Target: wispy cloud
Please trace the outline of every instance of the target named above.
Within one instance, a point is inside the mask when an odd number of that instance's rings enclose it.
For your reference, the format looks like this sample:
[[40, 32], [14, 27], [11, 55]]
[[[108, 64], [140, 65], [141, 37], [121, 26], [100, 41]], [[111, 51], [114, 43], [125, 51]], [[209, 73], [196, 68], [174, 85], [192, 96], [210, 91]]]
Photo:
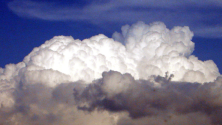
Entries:
[[222, 31], [222, 26], [221, 22], [222, 18], [221, 14], [222, 12], [222, 1], [217, 1], [207, 0], [203, 1], [195, 0], [182, 1], [172, 0], [168, 1], [142, 0], [138, 1], [130, 0], [110, 0], [102, 1], [97, 0], [93, 2], [87, 3], [85, 0], [84, 4], [78, 3], [78, 5], [74, 3], [48, 2], [40, 2], [29, 0], [15, 0], [8, 3], [8, 7], [16, 14], [21, 17], [30, 18], [35, 18], [44, 20], [55, 21], [87, 21], [95, 25], [114, 24], [130, 24], [134, 23], [138, 21], [143, 21], [149, 23], [155, 21], [163, 21], [167, 26], [172, 27], [176, 25], [183, 25], [190, 26], [194, 32], [195, 36], [210, 37], [221, 37]]

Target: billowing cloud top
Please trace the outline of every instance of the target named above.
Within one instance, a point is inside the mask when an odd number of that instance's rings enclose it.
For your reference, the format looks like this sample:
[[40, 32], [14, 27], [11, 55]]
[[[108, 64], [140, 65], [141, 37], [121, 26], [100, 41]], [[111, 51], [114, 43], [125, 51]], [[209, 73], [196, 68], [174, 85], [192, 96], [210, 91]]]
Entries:
[[110, 29], [113, 25], [111, 27], [107, 27], [107, 22], [109, 25], [118, 23], [123, 24], [130, 23], [130, 24], [134, 23], [139, 20], [147, 22], [145, 23], [150, 23], [157, 20], [165, 22], [168, 26], [172, 27], [176, 25], [186, 25], [190, 26], [197, 36], [208, 37], [221, 37], [222, 29], [221, 21], [222, 19], [221, 14], [222, 6], [222, 2], [219, 0], [207, 0], [203, 1], [195, 0], [188, 0], [184, 1], [170, 0], [166, 1], [144, 0], [137, 1], [133, 0], [93, 0], [95, 1], [79, 0], [78, 2], [62, 1], [50, 1], [41, 2], [34, 0], [14, 0], [8, 3], [8, 7], [16, 14], [22, 17], [42, 19], [44, 20], [59, 21], [69, 20], [70, 21], [86, 21], [99, 26], [103, 25]]
[[[87, 82], [91, 82], [95, 79], [101, 78], [102, 72], [112, 70], [118, 71], [122, 73], [130, 73], [137, 79], [147, 79], [153, 75], [157, 75], [164, 76], [166, 72], [174, 75], [173, 81], [201, 82], [199, 83], [214, 81], [219, 74], [217, 67], [212, 60], [201, 62], [197, 57], [190, 55], [194, 49], [194, 43], [191, 41], [193, 34], [188, 27], [175, 27], [171, 30], [167, 29], [165, 25], [160, 22], [156, 22], [149, 25], [142, 23], [144, 22], [139, 22], [131, 26], [127, 25], [122, 27], [122, 34], [116, 32], [112, 35], [114, 39], [105, 36], [101, 34], [82, 41], [73, 39], [72, 37], [56, 36], [39, 47], [34, 48], [32, 52], [24, 58], [23, 62], [16, 65], [11, 64], [6, 66], [1, 75], [0, 78], [4, 80], [9, 80], [18, 75], [24, 75], [20, 77], [23, 83], [28, 83], [30, 84], [46, 82], [49, 86], [54, 86], [62, 82], [72, 82], [80, 80]], [[120, 42], [124, 43], [125, 45], [121, 44]], [[57, 77], [58, 74], [61, 77]], [[195, 78], [190, 78], [191, 76]]]
[[[148, 25], [143, 22], [138, 22], [130, 26], [126, 25], [122, 27], [122, 33], [114, 32], [113, 38], [109, 38], [102, 34], [97, 35], [81, 41], [70, 36], [57, 36], [47, 41], [39, 47], [34, 48], [32, 52], [25, 57], [23, 61], [17, 64], [8, 64], [4, 68], [0, 68], [0, 99], [1, 105], [0, 116], [1, 114], [0, 123], [7, 124], [67, 124], [96, 125], [100, 124], [115, 125], [132, 124], [141, 125], [145, 123], [162, 124], [179, 124], [183, 123], [190, 124], [217, 124], [222, 122], [217, 116], [221, 114], [221, 78], [217, 67], [212, 60], [204, 61], [198, 60], [196, 56], [191, 55], [194, 49], [194, 44], [191, 40], [193, 35], [188, 26], [182, 27], [177, 26], [170, 30], [161, 22], [155, 22]], [[197, 116], [197, 119], [187, 122], [192, 116]]]

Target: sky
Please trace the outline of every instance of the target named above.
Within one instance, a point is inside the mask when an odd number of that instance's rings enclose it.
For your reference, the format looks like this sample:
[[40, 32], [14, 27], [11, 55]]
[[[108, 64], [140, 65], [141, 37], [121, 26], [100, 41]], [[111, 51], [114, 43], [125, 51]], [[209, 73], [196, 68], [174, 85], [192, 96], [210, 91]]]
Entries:
[[168, 1], [142, 0], [138, 1], [130, 0], [97, 0], [93, 1], [85, 0], [62, 0], [64, 1], [56, 0], [46, 0], [42, 1], [36, 0], [1, 0], [0, 21], [0, 30], [1, 46], [0, 59], [1, 57], [0, 67], [3, 67], [7, 64], [20, 62], [35, 47], [37, 47], [53, 37], [59, 35], [72, 36], [76, 39], [84, 39], [101, 33], [111, 37], [115, 31], [120, 31], [123, 25], [136, 23], [138, 21], [143, 21], [148, 24], [157, 21], [161, 21], [165, 23], [168, 28], [172, 28], [175, 26], [188, 26], [194, 33], [193, 41], [195, 44], [195, 50], [193, 54], [202, 60], [214, 60], [222, 72], [222, 65], [220, 57], [222, 56], [222, 51], [220, 51], [222, 46], [222, 22], [221, 24], [222, 2], [219, 0], [207, 0], [203, 1], [195, 0], [182, 1], [172, 0]]
[[185, 125], [215, 125], [222, 124], [222, 77], [221, 73], [222, 69], [221, 57], [222, 37], [222, 0], [189, 0], [185, 1], [171, 0], [93, 0], [80, 0], [76, 1], [70, 0], [0, 0], [0, 7], [0, 124], [17, 124], [26, 125], [30, 124], [63, 125], [70, 125], [74, 124], [83, 125], [140, 125], [155, 124], [168, 125], [176, 124]]

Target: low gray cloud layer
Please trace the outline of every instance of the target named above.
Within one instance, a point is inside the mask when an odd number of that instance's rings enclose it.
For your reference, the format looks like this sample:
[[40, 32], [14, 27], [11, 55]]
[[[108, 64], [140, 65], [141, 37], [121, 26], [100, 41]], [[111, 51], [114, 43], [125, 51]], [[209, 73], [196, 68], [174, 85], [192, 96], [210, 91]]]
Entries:
[[15, 0], [8, 3], [8, 7], [16, 14], [19, 16], [29, 18], [35, 18], [44, 20], [57, 21], [86, 21], [92, 24], [100, 26], [110, 28], [105, 24], [109, 24], [111, 28], [115, 24], [131, 24], [136, 22], [139, 20], [148, 23], [155, 21], [161, 21], [165, 22], [168, 26], [172, 27], [176, 25], [186, 26], [190, 26], [194, 32], [196, 36], [209, 37], [216, 37], [220, 38], [222, 31], [222, 26], [221, 22], [222, 18], [221, 14], [222, 12], [222, 1], [211, 0], [199, 1], [200, 0], [178, 1], [174, 0], [166, 1], [143, 0], [141, 1], [127, 0], [129, 1], [123, 0], [95, 1], [93, 2], [81, 1], [77, 3], [67, 3], [66, 1], [62, 2], [43, 2], [28, 0]]
[[[124, 74], [114, 71], [107, 72], [104, 72], [102, 78], [96, 80], [90, 84], [86, 84], [80, 81], [73, 83], [62, 83], [53, 88], [48, 87], [41, 83], [40, 84], [26, 85], [21, 82], [10, 92], [12, 97], [16, 104], [10, 107], [1, 103], [0, 114], [0, 124], [11, 124], [24, 125], [35, 124], [60, 125], [65, 124], [69, 125], [73, 124], [84, 125], [148, 125], [146, 124], [155, 125], [159, 124], [166, 125], [171, 125], [175, 124], [186, 125], [217, 125], [222, 124], [221, 116], [222, 112], [221, 92], [222, 78], [218, 77], [214, 82], [202, 84], [198, 83], [178, 82], [172, 82], [167, 74], [165, 77], [157, 76], [153, 76], [153, 79], [147, 80], [136, 80], [129, 74]], [[4, 94], [5, 92], [0, 93]]]

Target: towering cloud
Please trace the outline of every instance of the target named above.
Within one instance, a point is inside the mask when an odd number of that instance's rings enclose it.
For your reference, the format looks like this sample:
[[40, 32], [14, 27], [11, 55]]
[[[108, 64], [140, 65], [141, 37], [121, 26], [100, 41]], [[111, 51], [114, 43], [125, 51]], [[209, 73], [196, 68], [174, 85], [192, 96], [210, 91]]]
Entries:
[[[8, 64], [4, 68], [0, 68], [0, 96], [1, 108], [0, 112], [2, 124], [63, 124], [102, 125], [149, 124], [222, 124], [220, 119], [222, 102], [221, 101], [221, 78], [217, 66], [210, 60], [203, 62], [193, 55], [191, 55], [194, 49], [194, 43], [191, 41], [193, 34], [188, 27], [175, 27], [169, 31], [162, 22], [155, 22], [148, 25], [142, 22], [139, 22], [131, 26], [127, 25], [122, 27], [122, 33], [115, 32], [112, 39], [101, 34], [81, 41], [67, 36], [57, 36], [47, 41], [39, 47], [34, 48], [32, 52], [25, 57], [23, 61], [17, 64]], [[195, 120], [192, 116], [196, 116]]]

